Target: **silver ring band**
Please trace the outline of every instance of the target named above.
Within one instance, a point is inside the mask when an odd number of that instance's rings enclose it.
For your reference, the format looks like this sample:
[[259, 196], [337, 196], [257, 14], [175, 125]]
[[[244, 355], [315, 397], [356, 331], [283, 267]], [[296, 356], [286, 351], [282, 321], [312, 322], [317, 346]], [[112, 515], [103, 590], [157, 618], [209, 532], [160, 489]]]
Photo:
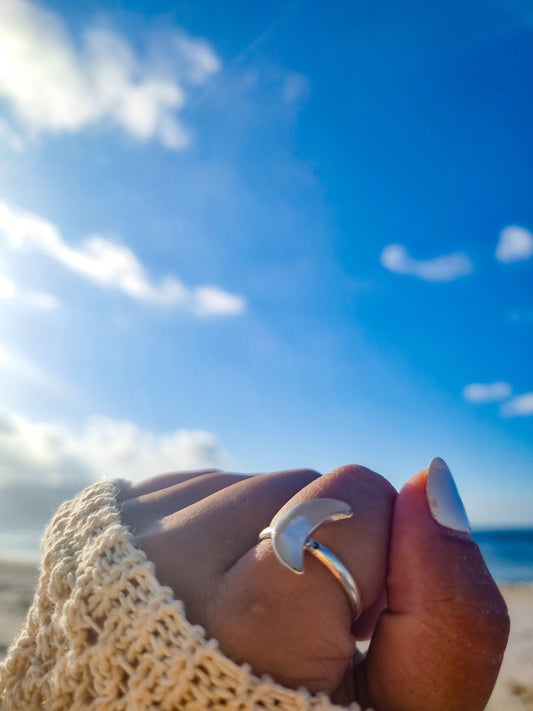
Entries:
[[303, 574], [303, 555], [306, 550], [323, 564], [341, 585], [350, 602], [354, 621], [361, 614], [363, 607], [361, 593], [350, 572], [334, 553], [310, 535], [319, 525], [328, 521], [337, 521], [352, 516], [351, 508], [345, 503], [334, 499], [313, 499], [297, 505], [285, 513], [275, 524], [263, 529], [259, 535], [259, 540], [271, 539], [274, 551], [281, 563], [297, 574]]

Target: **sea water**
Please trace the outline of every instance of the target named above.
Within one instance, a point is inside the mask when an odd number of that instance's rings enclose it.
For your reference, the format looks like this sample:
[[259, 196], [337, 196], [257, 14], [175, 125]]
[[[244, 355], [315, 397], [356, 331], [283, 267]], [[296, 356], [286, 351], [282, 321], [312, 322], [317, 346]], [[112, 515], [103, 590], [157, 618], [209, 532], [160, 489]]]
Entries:
[[481, 550], [491, 574], [498, 583], [521, 582], [533, 583], [533, 529], [511, 529], [509, 530], [475, 530], [472, 535]]

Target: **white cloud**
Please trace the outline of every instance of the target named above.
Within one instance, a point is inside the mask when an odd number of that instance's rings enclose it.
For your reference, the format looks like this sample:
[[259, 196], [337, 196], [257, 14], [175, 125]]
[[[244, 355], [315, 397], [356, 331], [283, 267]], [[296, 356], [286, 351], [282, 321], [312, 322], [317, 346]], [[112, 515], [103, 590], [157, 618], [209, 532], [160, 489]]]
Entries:
[[0, 413], [0, 449], [2, 453], [0, 460], [0, 519], [6, 526], [6, 515], [14, 523], [27, 523], [27, 510], [31, 509], [32, 516], [29, 523], [43, 523], [62, 499], [103, 476], [137, 481], [161, 472], [212, 467], [219, 468], [227, 464], [229, 457], [212, 433], [200, 430], [177, 430], [167, 433], [155, 433], [139, 427], [135, 423], [104, 417], [94, 417], [88, 420], [79, 432], [51, 423], [36, 422], [10, 413]]
[[23, 353], [14, 351], [5, 347], [0, 344], [0, 377], [3, 372], [9, 374], [10, 379], [14, 375], [47, 390], [52, 390], [57, 393], [66, 394], [69, 392], [69, 388], [50, 373], [44, 370]]
[[0, 299], [10, 299], [14, 296], [15, 292], [15, 287], [13, 283], [6, 277], [0, 273]]
[[424, 280], [436, 282], [449, 282], [471, 273], [473, 269], [473, 264], [467, 255], [460, 252], [442, 256], [427, 260], [417, 260], [410, 257], [405, 247], [397, 243], [386, 247], [382, 252], [380, 258], [381, 264], [389, 270], [396, 273], [414, 276]]
[[25, 146], [25, 143], [22, 137], [13, 130], [9, 123], [0, 117], [0, 143], [8, 146], [12, 150], [19, 153], [23, 151]]
[[99, 235], [91, 235], [74, 248], [64, 241], [58, 230], [52, 223], [37, 215], [12, 208], [0, 201], [0, 233], [4, 232], [12, 248], [43, 253], [75, 272], [103, 287], [120, 291], [135, 299], [160, 305], [179, 307], [199, 315], [231, 315], [243, 312], [246, 306], [244, 298], [238, 295], [230, 294], [215, 286], [187, 287], [175, 277], [165, 277], [157, 283], [150, 282], [144, 267], [133, 252], [127, 246], [113, 242]]
[[22, 304], [32, 309], [43, 311], [51, 311], [57, 309], [60, 304], [59, 298], [47, 292], [37, 291], [32, 291], [21, 294], [12, 281], [4, 275], [0, 274], [0, 299], [11, 300], [17, 297]]
[[[165, 44], [165, 52], [157, 51], [161, 38], [149, 40], [146, 55], [139, 55], [127, 41], [117, 33], [100, 25], [88, 26], [79, 39], [72, 37], [60, 16], [51, 10], [26, 0], [3, 0], [0, 4], [0, 95], [9, 106], [13, 117], [34, 133], [76, 132], [95, 124], [113, 124], [140, 140], [158, 139], [168, 149], [182, 149], [190, 143], [190, 133], [176, 116], [186, 103], [186, 87], [203, 84], [220, 69], [220, 61], [207, 42], [176, 33]], [[11, 135], [4, 126], [3, 133]]]
[[59, 308], [61, 304], [59, 298], [50, 293], [39, 291], [27, 293], [24, 298], [24, 303], [31, 308], [40, 311], [50, 312]]
[[220, 467], [227, 463], [228, 456], [212, 433], [201, 430], [181, 430], [160, 434], [143, 429], [133, 423], [100, 416], [90, 418], [79, 433], [65, 427], [49, 423], [35, 422], [10, 413], [0, 413], [0, 448], [2, 452], [0, 463], [0, 483], [11, 481], [38, 481], [49, 484], [63, 483], [80, 477], [87, 481], [96, 480], [104, 475], [112, 478], [121, 477], [137, 481], [151, 475], [167, 471], [208, 467]]
[[245, 302], [241, 296], [230, 294], [214, 286], [202, 286], [194, 289], [192, 293], [192, 307], [194, 312], [199, 315], [214, 315], [237, 314], [243, 311], [245, 307]]
[[512, 387], [507, 382], [494, 382], [489, 384], [477, 383], [473, 383], [466, 386], [463, 390], [463, 397], [470, 402], [477, 403], [481, 403], [498, 402], [506, 399], [512, 395]]
[[533, 392], [529, 392], [515, 397], [503, 405], [501, 411], [503, 416], [508, 417], [533, 416]]
[[221, 67], [221, 62], [208, 43], [204, 40], [192, 39], [183, 34], [175, 35], [174, 42], [178, 56], [182, 59], [183, 65], [183, 73], [192, 84], [199, 85], [204, 84], [211, 76], [219, 71]]
[[285, 100], [289, 102], [298, 102], [303, 99], [306, 98], [309, 93], [309, 80], [304, 75], [293, 72], [289, 72], [284, 79], [282, 89], [282, 95]]
[[533, 392], [515, 396], [511, 398], [512, 392], [511, 385], [505, 382], [495, 382], [490, 384], [474, 383], [466, 386], [463, 391], [463, 397], [470, 402], [475, 403], [486, 403], [508, 401], [502, 403], [500, 407], [500, 414], [504, 417], [518, 417], [533, 416]]
[[518, 226], [509, 226], [502, 230], [496, 250], [496, 258], [503, 263], [509, 263], [517, 261], [525, 261], [533, 257], [533, 235], [530, 231]]

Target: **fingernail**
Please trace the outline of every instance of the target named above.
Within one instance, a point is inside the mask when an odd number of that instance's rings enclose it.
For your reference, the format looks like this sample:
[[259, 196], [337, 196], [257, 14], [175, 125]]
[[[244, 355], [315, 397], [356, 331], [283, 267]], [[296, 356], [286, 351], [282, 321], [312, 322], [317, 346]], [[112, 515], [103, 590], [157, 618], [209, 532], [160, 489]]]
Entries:
[[458, 531], [470, 533], [470, 527], [467, 515], [453, 478], [447, 464], [440, 458], [434, 458], [429, 465], [426, 486], [426, 492], [431, 512], [436, 521], [443, 526]]

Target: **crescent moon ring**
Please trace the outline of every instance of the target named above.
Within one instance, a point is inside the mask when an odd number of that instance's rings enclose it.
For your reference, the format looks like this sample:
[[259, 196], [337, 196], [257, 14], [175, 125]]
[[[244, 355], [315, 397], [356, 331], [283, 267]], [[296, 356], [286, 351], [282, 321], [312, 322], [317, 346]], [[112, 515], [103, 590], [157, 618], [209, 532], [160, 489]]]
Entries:
[[304, 552], [307, 551], [323, 564], [341, 585], [351, 605], [354, 620], [358, 618], [363, 608], [362, 596], [358, 586], [350, 572], [334, 553], [310, 535], [323, 523], [338, 521], [352, 516], [353, 512], [347, 503], [334, 499], [312, 499], [298, 504], [285, 513], [276, 523], [265, 528], [259, 533], [259, 540], [271, 540], [274, 552], [281, 563], [297, 574], [304, 574]]

